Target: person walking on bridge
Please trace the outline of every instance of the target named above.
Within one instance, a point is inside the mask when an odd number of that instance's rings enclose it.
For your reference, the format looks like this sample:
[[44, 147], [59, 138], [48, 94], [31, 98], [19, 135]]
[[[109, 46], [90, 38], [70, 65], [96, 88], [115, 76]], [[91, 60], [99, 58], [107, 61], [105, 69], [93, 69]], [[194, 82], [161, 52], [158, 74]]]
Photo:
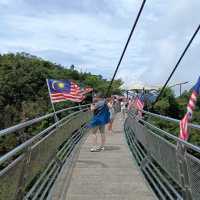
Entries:
[[109, 109], [110, 115], [110, 121], [108, 125], [108, 130], [111, 136], [112, 134], [112, 128], [115, 117], [115, 111], [113, 107], [113, 100], [111, 96], [109, 99], [108, 97], [108, 103], [107, 104]]
[[[93, 117], [89, 125], [92, 129], [93, 137], [92, 144], [93, 142], [93, 147], [91, 148], [91, 152], [95, 152], [99, 151], [104, 150], [105, 140], [106, 142], [105, 133], [105, 126], [110, 120], [110, 114], [109, 109], [107, 105], [106, 101], [103, 95], [99, 92], [95, 97], [93, 103], [92, 105], [91, 103], [91, 111], [93, 111]], [[99, 146], [97, 146], [97, 135], [98, 129], [101, 135], [101, 145]]]
[[127, 103], [125, 99], [124, 98], [121, 102], [121, 110], [123, 115], [123, 119], [127, 118], [126, 117], [126, 105]]

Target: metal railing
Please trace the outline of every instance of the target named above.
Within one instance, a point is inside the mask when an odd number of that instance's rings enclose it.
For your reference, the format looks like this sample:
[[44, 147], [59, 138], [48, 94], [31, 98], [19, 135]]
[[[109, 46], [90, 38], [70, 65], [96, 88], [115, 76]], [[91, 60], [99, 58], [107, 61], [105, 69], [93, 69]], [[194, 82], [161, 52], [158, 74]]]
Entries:
[[11, 127], [6, 129], [1, 130], [0, 133], [0, 137], [5, 136], [3, 135], [7, 135], [11, 133], [15, 133], [15, 132], [34, 124], [41, 122], [41, 121], [49, 118], [53, 118], [55, 114], [57, 114], [64, 113], [64, 112], [76, 109], [81, 109], [86, 108], [91, 104], [86, 104], [84, 105], [76, 106], [67, 108], [60, 110], [59, 110], [54, 113], [50, 113], [40, 117], [24, 122]]
[[[200, 148], [192, 144], [182, 140], [166, 131], [162, 130], [151, 123], [150, 120], [143, 120], [147, 117], [154, 117], [158, 119], [178, 125], [179, 120], [148, 112], [143, 110], [145, 117], [141, 118], [137, 117], [134, 111], [130, 111], [124, 125], [125, 133], [128, 144], [132, 153], [146, 178], [158, 197], [158, 199], [168, 199], [172, 200], [176, 199], [191, 200], [200, 200]], [[188, 125], [193, 129], [200, 130], [200, 126], [192, 124]]]
[[[71, 111], [71, 113], [64, 116], [54, 123], [54, 122], [33, 136], [11, 150], [4, 155], [0, 157], [0, 164], [1, 168], [0, 175], [0, 200], [23, 200], [21, 199], [32, 200], [37, 199], [37, 200], [46, 198], [63, 164], [68, 161], [68, 159], [74, 150], [75, 145], [79, 143], [86, 130], [85, 125], [89, 120], [91, 116], [91, 113], [88, 108], [89, 105], [85, 105], [81, 106], [76, 106], [58, 111], [55, 113], [64, 115], [65, 111]], [[30, 127], [45, 120], [54, 119], [54, 113], [51, 113], [44, 116], [25, 122], [4, 130], [0, 131], [0, 135], [5, 137], [9, 135], [24, 132]]]

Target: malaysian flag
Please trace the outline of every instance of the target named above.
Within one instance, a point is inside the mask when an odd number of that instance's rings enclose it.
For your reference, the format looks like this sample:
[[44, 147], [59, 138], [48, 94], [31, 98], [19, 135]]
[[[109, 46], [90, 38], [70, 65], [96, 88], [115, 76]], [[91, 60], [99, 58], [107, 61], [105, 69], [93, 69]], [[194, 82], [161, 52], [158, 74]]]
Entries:
[[180, 127], [180, 131], [179, 138], [183, 140], [187, 140], [189, 136], [188, 129], [188, 123], [189, 117], [189, 113], [187, 112], [180, 122], [179, 125]]
[[134, 106], [137, 111], [138, 111], [137, 114], [138, 117], [142, 117], [142, 111], [140, 110], [143, 110], [144, 104], [144, 103], [137, 95], [134, 100]]
[[93, 91], [93, 88], [89, 87], [84, 87], [86, 88], [82, 88], [80, 92], [80, 94], [84, 95], [85, 94], [89, 93]]
[[84, 100], [85, 96], [82, 94], [81, 93], [80, 87], [74, 82], [69, 80], [60, 80], [48, 79], [47, 82], [49, 90], [50, 96], [52, 103], [60, 102], [69, 100], [75, 102], [81, 102]]
[[144, 104], [142, 100], [137, 96], [136, 95], [134, 102], [134, 107], [138, 110], [143, 110]]
[[180, 122], [180, 131], [179, 138], [183, 139], [184, 140], [188, 140], [189, 136], [188, 127], [188, 121], [192, 119], [192, 115], [196, 105], [198, 94], [199, 96], [200, 88], [200, 76], [197, 82], [193, 88], [193, 89], [189, 102], [187, 106], [187, 112], [183, 118]]

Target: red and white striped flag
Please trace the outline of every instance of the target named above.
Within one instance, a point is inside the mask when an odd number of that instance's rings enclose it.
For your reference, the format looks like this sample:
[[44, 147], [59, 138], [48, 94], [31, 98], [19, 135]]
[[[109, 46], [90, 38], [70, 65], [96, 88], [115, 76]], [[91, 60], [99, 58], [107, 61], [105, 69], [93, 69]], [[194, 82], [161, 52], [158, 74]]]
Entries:
[[80, 94], [84, 95], [85, 94], [89, 93], [93, 91], [93, 88], [89, 87], [84, 87], [86, 88], [81, 89]]
[[199, 78], [193, 89], [193, 91], [190, 97], [190, 98], [189, 102], [187, 106], [187, 112], [183, 118], [180, 122], [180, 131], [179, 138], [184, 140], [188, 140], [189, 136], [188, 127], [188, 121], [192, 119], [192, 115], [196, 105], [198, 94], [199, 96], [200, 84], [200, 76]]
[[180, 133], [179, 138], [183, 140], [188, 140], [189, 135], [188, 132], [188, 126], [189, 114], [188, 111], [180, 122], [179, 124], [180, 128]]
[[48, 79], [47, 82], [49, 89], [49, 91], [52, 103], [60, 102], [69, 100], [75, 102], [81, 102], [84, 100], [85, 96], [82, 94], [81, 93], [80, 87], [73, 81], [67, 80], [60, 80]]
[[189, 118], [192, 118], [192, 115], [195, 108], [198, 95], [196, 91], [194, 90], [191, 95], [189, 102], [187, 106], [187, 111], [189, 114]]
[[141, 99], [137, 96], [134, 101], [134, 105], [135, 109], [140, 110], [142, 110], [144, 106], [144, 104], [142, 100], [139, 100]]
[[134, 102], [134, 106], [137, 111], [138, 111], [138, 115], [137, 113], [138, 117], [142, 117], [142, 111], [140, 110], [143, 110], [144, 104], [142, 100], [137, 96], [136, 95]]

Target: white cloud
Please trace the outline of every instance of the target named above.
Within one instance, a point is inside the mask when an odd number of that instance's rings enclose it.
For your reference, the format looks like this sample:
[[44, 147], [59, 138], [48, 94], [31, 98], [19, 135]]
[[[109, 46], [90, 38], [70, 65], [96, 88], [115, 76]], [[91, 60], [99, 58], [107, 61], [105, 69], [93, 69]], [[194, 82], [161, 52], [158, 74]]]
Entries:
[[[164, 83], [172, 70], [185, 47], [189, 40], [191, 36], [197, 27], [199, 19], [199, 14], [200, 2], [193, 0], [182, 0], [180, 5], [180, 1], [168, 1], [165, 6], [160, 8], [163, 12], [159, 17], [159, 19], [156, 23], [149, 31], [145, 38], [146, 41], [150, 41], [148, 47], [148, 51], [151, 61], [147, 70], [139, 79], [147, 80], [151, 83], [156, 84]], [[198, 57], [197, 54], [199, 50], [199, 46], [197, 45], [199, 42], [199, 36], [198, 36], [182, 61], [177, 71], [174, 75], [170, 83], [171, 84], [178, 82], [190, 80], [194, 82], [199, 74], [200, 74]]]
[[[26, 51], [65, 65], [75, 64], [84, 70], [92, 71], [94, 73], [101, 73], [106, 77], [110, 78], [116, 66], [135, 18], [138, 10], [141, 4], [141, 0], [117, 0], [103, 1], [95, 0], [73, 1], [57, 0], [59, 1], [48, 0], [44, 1], [34, 0], [27, 1], [23, 0], [2, 0], [0, 3], [0, 9], [1, 15], [0, 22], [1, 26], [0, 33], [0, 52], [17, 51]], [[122, 78], [126, 84], [141, 82], [153, 84], [163, 84], [172, 69], [185, 46], [199, 22], [199, 17], [200, 1], [195, 0], [169, 1], [156, 0], [154, 1], [147, 1], [135, 32], [122, 62], [118, 76]], [[189, 80], [195, 80], [200, 71], [198, 58], [199, 51], [200, 35], [194, 42], [181, 64], [179, 69], [174, 76], [171, 83]]]

